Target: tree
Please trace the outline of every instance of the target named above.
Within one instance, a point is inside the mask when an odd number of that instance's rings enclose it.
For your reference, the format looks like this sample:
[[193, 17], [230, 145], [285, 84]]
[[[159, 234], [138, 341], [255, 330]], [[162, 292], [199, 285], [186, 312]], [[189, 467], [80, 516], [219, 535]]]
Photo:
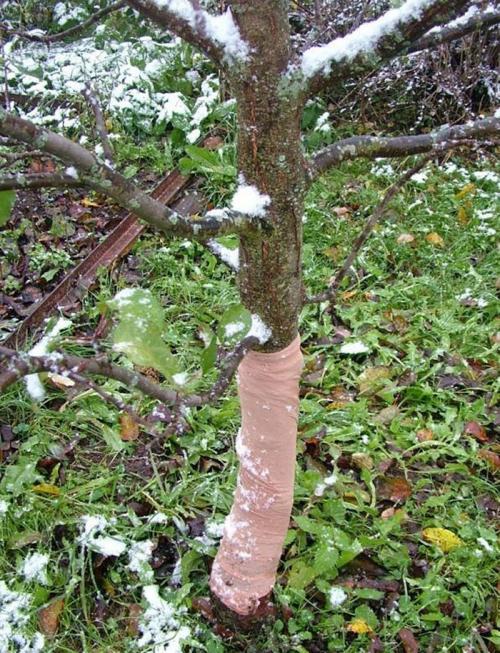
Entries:
[[[298, 326], [300, 310], [306, 301], [334, 301], [339, 282], [397, 188], [431, 157], [444, 150], [496, 137], [500, 131], [500, 117], [489, 117], [419, 135], [387, 137], [360, 135], [340, 140], [307, 158], [301, 144], [300, 117], [309, 98], [347, 79], [357, 79], [406, 54], [438, 46], [499, 22], [500, 12], [490, 7], [481, 12], [470, 0], [410, 0], [332, 41], [296, 50], [290, 32], [288, 3], [281, 0], [231, 0], [225, 13], [216, 15], [204, 10], [196, 0], [130, 0], [113, 3], [77, 27], [57, 35], [21, 33], [17, 35], [47, 43], [67, 37], [97, 22], [102, 16], [129, 6], [199, 49], [224, 72], [238, 107], [237, 141], [239, 185], [230, 207], [211, 210], [198, 220], [180, 217], [115, 170], [101, 110], [91, 90], [89, 96], [103, 144], [104, 160], [64, 136], [31, 123], [4, 108], [0, 109], [0, 135], [52, 156], [67, 167], [58, 172], [0, 175], [0, 189], [83, 186], [108, 196], [158, 230], [172, 237], [185, 236], [205, 243], [214, 236], [231, 232], [240, 235], [238, 285], [245, 311], [226, 324], [226, 333], [246, 335], [223, 362], [220, 378], [208, 393], [190, 396], [154, 383], [144, 376], [102, 358], [84, 359], [60, 353], [49, 355], [38, 349], [28, 356], [0, 346], [0, 354], [10, 362], [0, 377], [0, 390], [26, 375], [45, 370], [62, 372], [97, 389], [105, 400], [111, 398], [92, 380], [92, 376], [114, 378], [173, 408], [202, 405], [221, 396], [238, 367], [242, 425], [237, 441], [240, 470], [234, 504], [226, 523], [224, 537], [212, 569], [211, 589], [224, 605], [240, 615], [258, 614], [264, 599], [272, 589], [292, 506], [298, 405], [298, 385], [302, 364]], [[402, 157], [428, 153], [392, 187], [358, 239], [352, 253], [328, 289], [316, 297], [306, 297], [301, 272], [302, 222], [305, 196], [314, 179], [342, 162], [357, 158]], [[132, 292], [115, 297], [115, 308], [129, 319], [141, 319], [136, 308], [142, 300], [148, 311], [156, 311], [150, 297], [134, 300]], [[154, 338], [153, 330], [146, 330], [146, 338]]]

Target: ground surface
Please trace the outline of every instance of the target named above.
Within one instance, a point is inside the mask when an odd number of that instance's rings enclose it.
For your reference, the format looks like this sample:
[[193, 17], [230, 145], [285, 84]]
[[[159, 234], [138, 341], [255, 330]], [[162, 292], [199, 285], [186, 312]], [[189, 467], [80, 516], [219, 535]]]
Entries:
[[[27, 605], [8, 620], [13, 633], [46, 633], [45, 652], [150, 650], [166, 632], [187, 636], [183, 650], [232, 651], [372, 651], [393, 649], [438, 651], [491, 650], [499, 635], [494, 626], [497, 500], [495, 476], [500, 460], [494, 438], [498, 335], [494, 234], [499, 180], [488, 161], [450, 161], [429, 169], [407, 186], [364, 251], [340, 297], [334, 327], [326, 305], [305, 307], [300, 325], [307, 365], [303, 376], [295, 506], [275, 595], [281, 619], [255, 637], [225, 638], [191, 606], [194, 599], [206, 595], [209, 568], [234, 489], [236, 465], [233, 443], [238, 424], [238, 405], [233, 392], [216, 406], [188, 414], [189, 432], [149, 448], [151, 438], [120, 421], [120, 415], [88, 390], [51, 388], [43, 404], [33, 404], [21, 384], [10, 390], [0, 401], [2, 449], [0, 577]], [[131, 285], [149, 286], [163, 304], [168, 324], [166, 339], [196, 386], [211, 379], [196, 380], [203, 344], [197, 336], [200, 327], [214, 327], [229, 303], [237, 299], [232, 273], [200, 246], [188, 241], [165, 243], [147, 234], [131, 253], [133, 277], [106, 274], [85, 301], [60, 345], [70, 351], [89, 352], [86, 341], [99, 324], [99, 306], [119, 288]], [[311, 189], [305, 220], [305, 280], [311, 291], [322, 289], [395, 171], [380, 163], [365, 163], [339, 170]], [[105, 386], [125, 398], [145, 415], [153, 406], [113, 382]], [[168, 604], [156, 600], [154, 585]]]

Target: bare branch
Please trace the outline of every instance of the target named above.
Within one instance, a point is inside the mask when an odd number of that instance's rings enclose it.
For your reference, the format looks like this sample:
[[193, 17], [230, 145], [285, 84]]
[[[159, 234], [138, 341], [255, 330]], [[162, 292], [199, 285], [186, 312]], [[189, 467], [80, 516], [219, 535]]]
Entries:
[[475, 31], [487, 28], [500, 23], [500, 11], [496, 10], [482, 12], [475, 14], [468, 20], [463, 22], [454, 21], [459, 24], [445, 25], [442, 29], [429, 32], [412, 44], [408, 51], [411, 53], [426, 49], [430, 49], [438, 46], [461, 38]]
[[95, 155], [78, 144], [59, 134], [37, 126], [0, 108], [0, 134], [37, 148], [69, 164], [77, 173], [76, 178], [82, 185], [97, 191], [113, 199], [120, 205], [159, 230], [172, 237], [183, 236], [202, 240], [226, 233], [239, 233], [271, 228], [269, 222], [264, 218], [257, 218], [227, 209], [209, 211], [205, 216], [183, 217], [146, 193], [107, 164], [99, 162]]
[[[165, 0], [161, 4], [152, 0], [127, 0], [127, 4], [132, 7], [164, 28], [176, 34], [199, 49], [217, 64], [221, 66], [228, 61], [243, 61], [248, 53], [248, 45], [240, 38], [238, 29], [229, 10], [225, 14], [215, 16], [205, 11], [198, 5], [190, 0]], [[223, 33], [227, 33], [227, 26], [231, 24], [231, 38], [224, 40]]]
[[0, 23], [0, 33], [2, 32], [8, 36], [16, 36], [30, 41], [48, 44], [63, 40], [67, 38], [83, 31], [87, 28], [96, 23], [106, 16], [113, 12], [121, 9], [126, 6], [125, 0], [119, 0], [98, 11], [82, 22], [64, 31], [54, 34], [41, 34], [39, 30], [26, 31], [12, 30], [4, 23]]
[[30, 158], [35, 157], [45, 156], [44, 153], [38, 150], [26, 150], [28, 151], [14, 152], [0, 152], [0, 159], [4, 159], [6, 162], [0, 162], [0, 169], [14, 164], [22, 160]]
[[405, 52], [433, 27], [446, 23], [460, 15], [471, 0], [457, 0], [453, 2], [446, 0], [407, 0], [402, 6], [388, 11], [376, 20], [365, 23], [344, 37], [336, 39], [328, 44], [311, 48], [304, 52], [301, 59], [299, 72], [306, 79], [306, 89], [305, 98], [316, 93], [326, 86], [347, 77], [358, 77], [369, 71], [376, 70], [385, 62]]
[[437, 153], [433, 152], [423, 157], [419, 162], [404, 173], [394, 184], [390, 186], [380, 203], [377, 206], [366, 223], [363, 229], [356, 239], [350, 252], [343, 264], [336, 274], [327, 291], [307, 298], [305, 299], [305, 303], [317, 303], [325, 301], [335, 302], [336, 296], [341, 283], [351, 267], [363, 246], [371, 234], [374, 228], [384, 214], [387, 207], [390, 202], [412, 176], [422, 169], [430, 159]]
[[108, 134], [104, 117], [96, 92], [89, 83], [87, 84], [83, 94], [92, 111], [93, 112], [96, 124], [96, 129], [102, 144], [105, 159], [111, 163], [114, 161], [114, 154], [113, 149], [109, 140]]
[[[139, 373], [112, 363], [104, 357], [85, 358], [57, 352], [42, 356], [31, 356], [0, 345], [0, 357], [8, 360], [8, 366], [0, 375], [0, 392], [29, 374], [44, 372], [50, 372], [62, 375], [74, 376], [77, 381], [79, 377], [96, 376], [117, 380], [130, 389], [137, 389], [142, 393], [169, 406], [197, 407], [215, 402], [225, 392], [234, 376], [241, 361], [248, 352], [260, 342], [255, 336], [249, 336], [241, 341], [234, 350], [225, 356], [219, 367], [219, 376], [209, 390], [200, 394], [184, 395], [172, 389], [165, 388]], [[119, 408], [124, 409], [125, 404], [120, 402]]]
[[67, 174], [61, 173], [19, 173], [0, 176], [0, 191], [6, 190], [23, 189], [36, 189], [54, 187], [77, 187], [82, 185], [81, 181]]
[[461, 141], [473, 139], [486, 139], [500, 134], [500, 118], [492, 117], [450, 127], [444, 127], [428, 134], [409, 136], [383, 137], [364, 135], [343, 139], [317, 152], [310, 160], [310, 177], [312, 181], [329, 169], [337, 166], [344, 161], [352, 160], [358, 158], [399, 157], [428, 152], [438, 146], [443, 149], [456, 147]]

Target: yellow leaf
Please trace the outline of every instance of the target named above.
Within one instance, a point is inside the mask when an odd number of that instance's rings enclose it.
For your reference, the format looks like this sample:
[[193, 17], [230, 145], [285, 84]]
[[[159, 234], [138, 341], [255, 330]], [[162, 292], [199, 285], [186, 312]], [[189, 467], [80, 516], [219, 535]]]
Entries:
[[461, 545], [462, 543], [461, 539], [451, 531], [447, 529], [437, 527], [435, 528], [427, 528], [422, 531], [423, 536], [425, 540], [439, 547], [444, 552], [448, 552]]
[[457, 213], [457, 218], [459, 223], [465, 226], [468, 222], [468, 215], [466, 209], [462, 206], [460, 206]]
[[53, 638], [57, 633], [59, 625], [59, 618], [64, 606], [64, 599], [58, 598], [52, 601], [45, 607], [40, 609], [38, 613], [38, 621], [41, 632], [49, 639]]
[[109, 118], [107, 118], [105, 122], [106, 130], [107, 128], [108, 132], [112, 131], [113, 127], [113, 123], [111, 119]]
[[121, 440], [126, 441], [133, 441], [137, 439], [139, 435], [139, 426], [130, 414], [124, 412], [120, 416], [120, 432]]
[[432, 232], [428, 234], [425, 237], [428, 242], [434, 246], [444, 247], [444, 241], [442, 237], [436, 232]]
[[348, 300], [357, 295], [358, 291], [357, 290], [353, 290], [351, 291], [345, 291], [341, 293], [341, 298], [344, 300]]
[[34, 493], [41, 494], [45, 494], [55, 496], [59, 496], [61, 493], [61, 489], [55, 485], [44, 483], [33, 485], [32, 489]]
[[55, 387], [60, 389], [64, 389], [75, 386], [75, 381], [68, 377], [64, 376], [54, 373], [48, 373], [48, 377]]
[[86, 197], [81, 200], [81, 204], [85, 207], [98, 207], [101, 205], [100, 204]]
[[455, 198], [460, 199], [471, 193], [475, 192], [476, 188], [475, 184], [473, 183], [468, 183], [459, 191], [456, 193]]
[[361, 618], [354, 618], [347, 626], [347, 630], [354, 633], [359, 634], [373, 634], [374, 632], [372, 628]]
[[409, 244], [414, 242], [415, 238], [412, 234], [408, 233], [403, 233], [398, 236], [397, 241], [398, 244]]

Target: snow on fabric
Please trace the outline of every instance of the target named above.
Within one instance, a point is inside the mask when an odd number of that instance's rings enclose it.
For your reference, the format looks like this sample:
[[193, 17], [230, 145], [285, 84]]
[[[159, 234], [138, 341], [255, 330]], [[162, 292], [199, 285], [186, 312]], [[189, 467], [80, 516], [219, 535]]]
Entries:
[[[60, 332], [72, 325], [71, 321], [60, 317], [50, 331], [46, 333], [38, 343], [27, 352], [32, 356], [43, 356], [48, 354], [50, 347], [56, 339]], [[31, 397], [35, 401], [41, 401], [45, 396], [45, 390], [38, 374], [30, 374], [25, 377], [25, 382], [27, 390]]]
[[0, 653], [9, 653], [14, 650], [17, 653], [40, 653], [44, 648], [44, 638], [42, 634], [37, 631], [34, 635], [28, 634], [28, 623], [30, 619], [31, 599], [29, 595], [10, 590], [5, 582], [0, 580]]
[[183, 640], [190, 636], [189, 628], [181, 625], [178, 616], [184, 612], [185, 608], [176, 608], [159, 595], [159, 588], [156, 584], [143, 587], [143, 598], [148, 606], [139, 625], [141, 635], [137, 643], [139, 648], [147, 647], [153, 653], [181, 653]]
[[302, 57], [301, 66], [302, 71], [306, 77], [311, 77], [319, 73], [328, 74], [334, 62], [351, 61], [360, 54], [373, 51], [384, 36], [396, 32], [408, 22], [419, 18], [425, 9], [431, 5], [434, 0], [408, 0], [401, 7], [389, 10], [377, 19], [365, 23], [346, 36], [337, 38], [325, 45], [313, 47], [305, 51]]

